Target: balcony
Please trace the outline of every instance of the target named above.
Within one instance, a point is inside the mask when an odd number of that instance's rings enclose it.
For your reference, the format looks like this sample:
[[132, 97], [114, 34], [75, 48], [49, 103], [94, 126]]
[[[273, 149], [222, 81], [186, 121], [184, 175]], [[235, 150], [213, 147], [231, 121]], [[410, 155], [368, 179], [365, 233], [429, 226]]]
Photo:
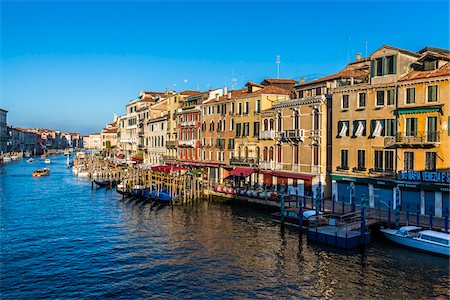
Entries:
[[296, 129], [292, 130], [286, 130], [281, 132], [281, 139], [286, 142], [289, 141], [296, 142], [301, 141], [303, 142], [305, 137], [305, 133], [304, 129]]
[[275, 132], [274, 130], [271, 130], [267, 131], [260, 131], [259, 134], [259, 139], [274, 139], [275, 137]]
[[172, 156], [164, 155], [162, 157], [163, 161], [167, 162], [168, 161], [176, 161], [177, 157], [176, 156]]
[[246, 158], [240, 157], [242, 158], [234, 157], [230, 159], [230, 164], [232, 165], [249, 166], [253, 166], [257, 167], [258, 161], [258, 159], [256, 158]]
[[176, 148], [177, 146], [177, 141], [166, 141], [166, 147], [169, 148]]
[[260, 161], [259, 164], [259, 168], [261, 169], [265, 169], [270, 170], [274, 169], [274, 161]]
[[195, 147], [196, 143], [196, 141], [194, 140], [186, 140], [182, 141], [178, 141], [178, 146], [183, 147]]
[[404, 132], [398, 133], [394, 136], [385, 137], [385, 148], [429, 148], [437, 146], [440, 141], [440, 132], [435, 131], [431, 132], [414, 132], [408, 135]]

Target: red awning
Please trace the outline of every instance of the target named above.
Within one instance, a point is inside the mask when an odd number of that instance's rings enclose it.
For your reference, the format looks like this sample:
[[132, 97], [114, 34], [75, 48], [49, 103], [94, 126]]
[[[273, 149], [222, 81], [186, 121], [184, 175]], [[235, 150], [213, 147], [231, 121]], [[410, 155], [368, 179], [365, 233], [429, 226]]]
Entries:
[[236, 167], [236, 168], [231, 171], [230, 171], [229, 175], [232, 175], [237, 176], [246, 177], [255, 172], [254, 171], [252, 168], [238, 167]]
[[314, 177], [312, 176], [303, 174], [288, 172], [273, 171], [272, 174], [274, 176], [284, 178], [290, 178], [297, 179], [310, 180]]
[[160, 172], [169, 173], [173, 172], [186, 170], [185, 168], [174, 166], [163, 165], [159, 166], [152, 166], [151, 169], [156, 172]]
[[120, 159], [122, 159], [126, 156], [123, 154], [118, 154], [116, 157]]

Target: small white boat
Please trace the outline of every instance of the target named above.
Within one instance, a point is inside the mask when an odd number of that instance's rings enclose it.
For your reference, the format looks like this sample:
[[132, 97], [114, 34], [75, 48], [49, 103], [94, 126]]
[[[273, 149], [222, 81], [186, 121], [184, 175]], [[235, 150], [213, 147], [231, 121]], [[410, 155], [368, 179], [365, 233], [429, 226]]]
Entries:
[[11, 157], [7, 156], [5, 157], [3, 157], [3, 162], [11, 162], [12, 158], [11, 160]]
[[23, 157], [15, 155], [10, 157], [12, 158], [10, 159], [14, 160], [18, 160], [22, 158]]
[[90, 173], [89, 175], [89, 172], [85, 171], [79, 171], [77, 174], [78, 177], [84, 177], [82, 178], [89, 177]]
[[32, 158], [30, 158], [26, 161], [29, 163], [35, 162], [34, 161], [34, 159]]
[[49, 159], [45, 159], [44, 163], [45, 161], [45, 164], [50, 164], [51, 162], [51, 160]]
[[394, 242], [407, 247], [441, 255], [450, 256], [450, 234], [445, 233], [431, 230], [424, 230], [420, 227], [412, 226], [405, 226], [398, 229], [380, 229], [381, 232], [390, 240]]

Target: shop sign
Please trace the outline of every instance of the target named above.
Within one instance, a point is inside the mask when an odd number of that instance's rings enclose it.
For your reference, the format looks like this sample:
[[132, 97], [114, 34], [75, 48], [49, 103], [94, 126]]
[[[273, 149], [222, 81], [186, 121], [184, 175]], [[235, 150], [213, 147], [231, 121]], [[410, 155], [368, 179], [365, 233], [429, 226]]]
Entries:
[[450, 183], [450, 173], [446, 172], [428, 171], [415, 171], [409, 170], [407, 171], [400, 171], [399, 174], [399, 179], [403, 180], [416, 181], [432, 182], [439, 183]]

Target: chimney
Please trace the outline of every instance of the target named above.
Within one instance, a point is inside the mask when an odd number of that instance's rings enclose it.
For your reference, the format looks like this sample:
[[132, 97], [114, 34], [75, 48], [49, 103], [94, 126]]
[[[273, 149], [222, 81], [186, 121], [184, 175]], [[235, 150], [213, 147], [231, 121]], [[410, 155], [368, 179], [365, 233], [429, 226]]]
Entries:
[[304, 84], [305, 82], [305, 80], [303, 76], [300, 80], [300, 84]]
[[225, 96], [228, 92], [228, 90], [226, 86], [223, 88], [223, 93]]
[[227, 95], [227, 99], [231, 99], [231, 97], [232, 93], [230, 92], [228, 92]]
[[361, 59], [361, 53], [357, 53], [356, 56], [356, 61], [362, 60]]
[[168, 95], [169, 93], [169, 88], [166, 88], [165, 91], [165, 95]]
[[219, 95], [217, 92], [215, 95], [215, 101], [218, 101], [219, 97]]

